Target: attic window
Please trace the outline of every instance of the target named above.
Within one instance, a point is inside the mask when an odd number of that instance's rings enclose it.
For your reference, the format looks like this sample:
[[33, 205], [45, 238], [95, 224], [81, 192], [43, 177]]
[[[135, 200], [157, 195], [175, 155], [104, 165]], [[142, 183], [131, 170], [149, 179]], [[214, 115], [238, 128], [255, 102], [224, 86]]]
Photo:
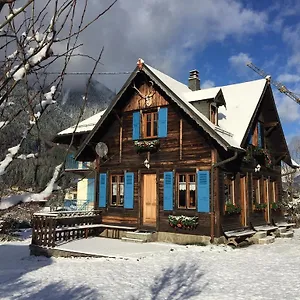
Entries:
[[216, 106], [212, 104], [210, 106], [210, 120], [213, 124], [217, 125], [217, 110], [218, 110]]

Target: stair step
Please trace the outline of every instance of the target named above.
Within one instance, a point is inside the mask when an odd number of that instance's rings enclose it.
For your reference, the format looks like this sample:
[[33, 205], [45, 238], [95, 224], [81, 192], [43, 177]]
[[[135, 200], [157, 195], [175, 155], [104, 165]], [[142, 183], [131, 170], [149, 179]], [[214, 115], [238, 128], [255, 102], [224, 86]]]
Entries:
[[133, 232], [126, 232], [126, 237], [132, 239], [136, 239], [141, 240], [145, 242], [149, 242], [154, 241], [155, 235], [154, 237], [154, 233], [144, 232], [140, 232], [137, 231]]
[[285, 232], [284, 232], [280, 234], [280, 237], [283, 238], [292, 238], [294, 236], [294, 232], [290, 230]]
[[280, 233], [281, 235], [281, 233], [285, 233], [287, 230], [287, 228], [285, 227], [279, 227], [276, 231]]
[[262, 238], [267, 237], [267, 232], [265, 231], [259, 231], [257, 232], [253, 235], [254, 240], [255, 239], [259, 239]]
[[144, 243], [147, 242], [141, 239], [132, 238], [122, 237], [121, 240], [125, 242], [129, 242], [140, 243]]
[[269, 244], [274, 242], [275, 241], [275, 237], [273, 236], [266, 236], [266, 237], [258, 239], [258, 244]]

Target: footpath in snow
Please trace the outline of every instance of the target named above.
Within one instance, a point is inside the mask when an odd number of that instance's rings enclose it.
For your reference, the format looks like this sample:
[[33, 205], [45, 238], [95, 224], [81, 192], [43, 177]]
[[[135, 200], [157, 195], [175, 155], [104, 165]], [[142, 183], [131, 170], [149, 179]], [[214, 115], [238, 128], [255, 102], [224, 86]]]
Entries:
[[[299, 281], [300, 259], [300, 230], [296, 229], [294, 238], [288, 239], [277, 238], [273, 244], [265, 245], [253, 245], [249, 247], [240, 249], [232, 249], [228, 247], [208, 246], [191, 246], [165, 245], [145, 244], [149, 249], [139, 249], [135, 243], [124, 243], [124, 253], [122, 243], [119, 249], [113, 249], [117, 254], [126, 256], [128, 259], [98, 258], [50, 258], [29, 256], [28, 246], [31, 240], [19, 242], [9, 242], [0, 245], [0, 299], [53, 299], [57, 300], [68, 299], [128, 299], [132, 300], [147, 299], [151, 300], [168, 299], [206, 299], [210, 300], [245, 299], [300, 299]], [[132, 253], [139, 253], [138, 257]], [[93, 247], [91, 243], [88, 248]], [[130, 256], [128, 252], [131, 247]]]

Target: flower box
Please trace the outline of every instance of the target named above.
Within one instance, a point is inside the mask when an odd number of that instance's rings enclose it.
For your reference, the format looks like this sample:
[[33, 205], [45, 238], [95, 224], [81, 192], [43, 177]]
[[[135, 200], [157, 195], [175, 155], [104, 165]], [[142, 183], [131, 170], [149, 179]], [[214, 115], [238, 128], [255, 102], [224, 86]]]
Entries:
[[254, 203], [253, 206], [253, 210], [258, 212], [261, 211], [265, 211], [265, 210], [267, 206], [267, 204], [265, 203]]
[[150, 140], [144, 140], [134, 141], [134, 146], [137, 152], [154, 152], [158, 150], [160, 143], [158, 139]]
[[241, 208], [239, 206], [232, 203], [226, 203], [225, 206], [225, 214], [229, 215], [236, 214], [240, 214], [241, 212]]
[[170, 226], [176, 229], [178, 228], [181, 229], [190, 229], [188, 230], [194, 229], [197, 227], [198, 223], [198, 218], [197, 216], [191, 217], [183, 216], [177, 216], [169, 215], [168, 219], [169, 223]]

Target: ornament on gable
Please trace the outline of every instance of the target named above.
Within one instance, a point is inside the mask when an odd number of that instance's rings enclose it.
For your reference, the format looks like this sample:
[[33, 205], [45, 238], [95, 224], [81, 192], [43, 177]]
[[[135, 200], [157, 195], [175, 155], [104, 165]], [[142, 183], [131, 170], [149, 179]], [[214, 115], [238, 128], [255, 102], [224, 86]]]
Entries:
[[144, 60], [141, 58], [139, 58], [137, 62], [138, 69], [141, 70], [142, 70], [144, 64]]
[[149, 81], [150, 85], [151, 89], [152, 87], [152, 92], [148, 93], [150, 94], [145, 95], [140, 92], [138, 88], [137, 89], [134, 83], [133, 86], [133, 87], [137, 92], [140, 96], [141, 98], [145, 100], [145, 104], [148, 108], [152, 103], [152, 101], [154, 94], [155, 96], [156, 91], [153, 87], [154, 84], [153, 81]]

